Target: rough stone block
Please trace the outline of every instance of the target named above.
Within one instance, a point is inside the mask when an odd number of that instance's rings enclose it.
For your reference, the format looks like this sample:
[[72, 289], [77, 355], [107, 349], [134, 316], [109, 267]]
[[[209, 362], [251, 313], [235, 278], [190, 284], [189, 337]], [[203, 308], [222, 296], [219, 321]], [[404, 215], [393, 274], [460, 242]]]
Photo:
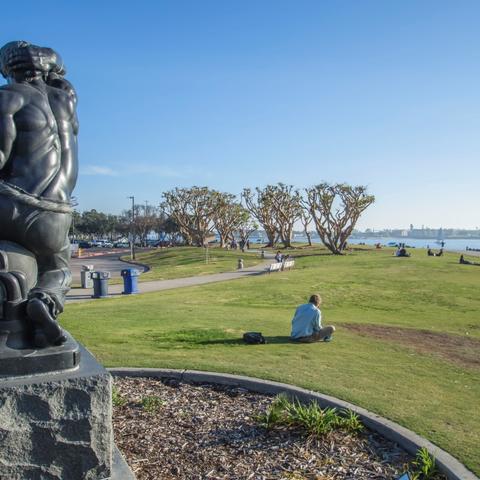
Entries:
[[111, 376], [94, 358], [88, 351], [81, 347], [81, 364], [74, 370], [24, 377], [0, 378], [0, 479], [17, 480], [102, 480], [112, 477], [113, 436], [112, 423]]

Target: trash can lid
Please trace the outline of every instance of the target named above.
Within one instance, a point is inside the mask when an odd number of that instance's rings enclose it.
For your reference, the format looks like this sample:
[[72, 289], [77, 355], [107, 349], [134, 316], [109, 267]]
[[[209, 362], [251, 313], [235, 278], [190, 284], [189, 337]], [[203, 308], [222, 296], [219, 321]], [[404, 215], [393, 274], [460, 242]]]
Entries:
[[106, 271], [93, 271], [91, 274], [92, 278], [93, 278], [100, 279], [98, 278], [106, 279], [110, 278], [110, 272]]
[[131, 276], [138, 276], [140, 273], [137, 269], [133, 268], [126, 268], [121, 271], [121, 275], [124, 276], [130, 275]]

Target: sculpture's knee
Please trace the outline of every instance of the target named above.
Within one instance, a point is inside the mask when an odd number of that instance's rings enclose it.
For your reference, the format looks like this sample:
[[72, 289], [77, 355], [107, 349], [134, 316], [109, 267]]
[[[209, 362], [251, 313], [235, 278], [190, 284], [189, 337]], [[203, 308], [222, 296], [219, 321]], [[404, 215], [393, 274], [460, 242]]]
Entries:
[[36, 255], [50, 255], [61, 252], [65, 247], [68, 242], [68, 233], [72, 217], [68, 214], [63, 214], [41, 211], [36, 214], [35, 217], [28, 221], [27, 228], [25, 234], [25, 244], [29, 246]]

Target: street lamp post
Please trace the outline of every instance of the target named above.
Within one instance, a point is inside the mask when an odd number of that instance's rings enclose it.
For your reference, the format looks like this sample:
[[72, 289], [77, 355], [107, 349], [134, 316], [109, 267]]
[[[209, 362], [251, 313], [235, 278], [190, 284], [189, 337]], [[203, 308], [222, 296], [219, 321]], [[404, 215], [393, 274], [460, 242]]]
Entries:
[[132, 200], [132, 223], [130, 239], [131, 260], [135, 260], [136, 259], [135, 254], [135, 237], [134, 233], [135, 223], [135, 198], [136, 197], [132, 196], [127, 197]]

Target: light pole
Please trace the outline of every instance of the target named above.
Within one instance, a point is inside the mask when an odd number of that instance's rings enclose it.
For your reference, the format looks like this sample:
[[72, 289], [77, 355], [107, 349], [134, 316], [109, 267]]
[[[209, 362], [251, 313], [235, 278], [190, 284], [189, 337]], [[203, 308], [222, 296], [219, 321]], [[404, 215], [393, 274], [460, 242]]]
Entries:
[[[148, 209], [148, 202], [149, 201], [145, 200], [144, 215], [144, 225], [148, 225], [147, 215]], [[145, 235], [143, 243], [143, 246], [146, 247], [148, 246], [147, 240], [148, 232]]]
[[134, 196], [130, 196], [126, 198], [128, 198], [132, 200], [132, 223], [130, 239], [131, 259], [131, 260], [135, 260], [135, 237], [134, 233], [135, 223], [135, 198]]

